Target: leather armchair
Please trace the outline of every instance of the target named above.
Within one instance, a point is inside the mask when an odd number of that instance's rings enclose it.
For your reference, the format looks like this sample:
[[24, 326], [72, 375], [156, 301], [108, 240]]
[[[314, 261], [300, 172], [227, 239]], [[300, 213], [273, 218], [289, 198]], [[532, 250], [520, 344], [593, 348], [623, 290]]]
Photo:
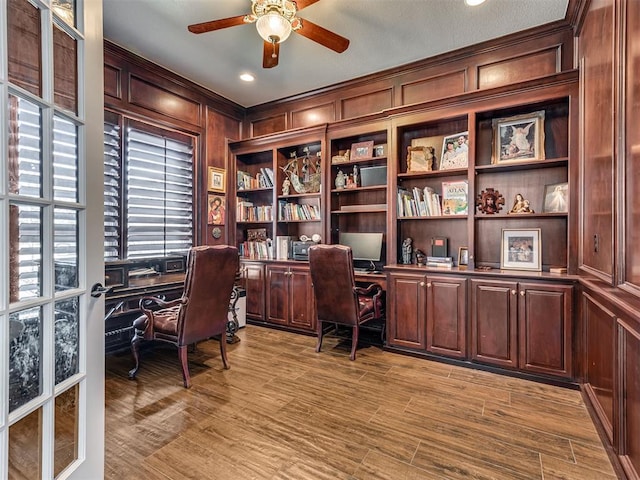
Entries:
[[373, 283], [365, 288], [356, 286], [351, 248], [343, 245], [315, 245], [309, 248], [309, 263], [317, 309], [317, 341], [316, 352], [320, 352], [324, 332], [323, 323], [330, 323], [344, 325], [352, 327], [352, 346], [350, 359], [355, 360], [360, 325], [371, 320], [383, 318], [384, 314], [383, 299], [383, 291], [379, 284]]
[[[225, 369], [229, 368], [226, 352], [226, 331], [230, 299], [239, 266], [239, 258], [237, 248], [230, 246], [203, 246], [193, 247], [188, 254], [186, 275], [183, 294], [181, 298], [169, 302], [153, 297], [144, 297], [140, 299], [140, 308], [144, 314], [136, 319], [133, 324], [135, 332], [131, 345], [135, 366], [128, 374], [131, 379], [135, 378], [140, 364], [139, 346], [142, 341], [161, 341], [175, 345], [178, 349], [178, 353], [182, 368], [184, 387], [189, 388], [191, 384], [187, 359], [187, 346], [220, 334], [220, 349], [222, 361]], [[151, 304], [157, 305], [160, 309], [150, 309]]]

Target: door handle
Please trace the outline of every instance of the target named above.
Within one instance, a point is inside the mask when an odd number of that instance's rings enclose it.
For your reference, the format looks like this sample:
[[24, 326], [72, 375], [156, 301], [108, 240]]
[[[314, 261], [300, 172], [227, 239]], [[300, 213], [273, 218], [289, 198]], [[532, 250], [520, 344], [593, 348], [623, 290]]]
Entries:
[[105, 287], [100, 283], [96, 283], [92, 286], [91, 291], [91, 296], [95, 298], [99, 297], [103, 294], [105, 294], [111, 291], [113, 289], [110, 287]]

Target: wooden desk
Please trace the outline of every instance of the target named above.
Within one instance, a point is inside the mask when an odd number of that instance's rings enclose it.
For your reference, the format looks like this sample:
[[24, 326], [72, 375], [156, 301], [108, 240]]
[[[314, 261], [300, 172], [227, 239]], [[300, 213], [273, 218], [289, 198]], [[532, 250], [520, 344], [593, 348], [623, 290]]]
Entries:
[[373, 273], [355, 272], [355, 277], [356, 283], [368, 284], [373, 283], [378, 283], [385, 292], [387, 288], [386, 274], [382, 273]]
[[140, 277], [130, 277], [128, 287], [116, 287], [106, 294], [105, 299], [105, 353], [112, 353], [128, 349], [133, 335], [132, 322], [140, 315], [139, 304], [140, 298], [146, 296], [160, 296], [166, 300], [172, 300], [178, 298], [182, 295], [185, 273], [170, 273]]

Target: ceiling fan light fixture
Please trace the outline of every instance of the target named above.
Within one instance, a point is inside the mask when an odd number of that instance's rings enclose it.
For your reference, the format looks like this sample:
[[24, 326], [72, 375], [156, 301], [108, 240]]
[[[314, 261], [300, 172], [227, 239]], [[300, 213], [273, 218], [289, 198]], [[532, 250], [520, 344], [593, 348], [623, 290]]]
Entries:
[[465, 0], [465, 3], [469, 6], [476, 6], [481, 4], [484, 3], [485, 0]]
[[259, 17], [256, 23], [256, 27], [259, 34], [264, 40], [273, 43], [280, 43], [285, 41], [289, 36], [292, 30], [291, 22], [275, 11], [271, 11]]

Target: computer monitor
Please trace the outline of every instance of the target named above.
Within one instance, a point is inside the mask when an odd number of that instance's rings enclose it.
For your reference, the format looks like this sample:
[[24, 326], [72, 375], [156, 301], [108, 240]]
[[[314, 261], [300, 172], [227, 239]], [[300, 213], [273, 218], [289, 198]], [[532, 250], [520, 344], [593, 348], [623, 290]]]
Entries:
[[354, 263], [357, 261], [368, 261], [371, 269], [375, 269], [375, 264], [372, 262], [377, 262], [381, 261], [383, 237], [383, 233], [345, 233], [341, 232], [339, 235], [339, 244], [351, 247]]

